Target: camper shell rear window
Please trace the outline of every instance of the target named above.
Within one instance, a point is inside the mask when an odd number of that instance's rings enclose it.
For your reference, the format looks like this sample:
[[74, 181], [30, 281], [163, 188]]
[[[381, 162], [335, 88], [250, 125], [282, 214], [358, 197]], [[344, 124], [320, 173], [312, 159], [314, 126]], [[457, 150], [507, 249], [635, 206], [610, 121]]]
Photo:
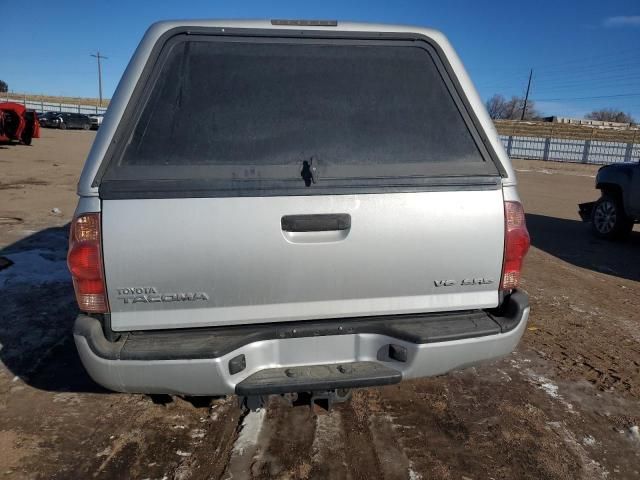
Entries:
[[272, 195], [366, 192], [389, 188], [417, 188], [446, 178], [495, 177], [499, 176], [433, 47], [424, 41], [273, 38], [251, 38], [178, 34], [165, 43], [141, 92], [129, 106], [129, 125], [120, 125], [122, 140], [112, 154], [100, 183], [101, 196], [133, 194], [190, 191], [193, 196]]

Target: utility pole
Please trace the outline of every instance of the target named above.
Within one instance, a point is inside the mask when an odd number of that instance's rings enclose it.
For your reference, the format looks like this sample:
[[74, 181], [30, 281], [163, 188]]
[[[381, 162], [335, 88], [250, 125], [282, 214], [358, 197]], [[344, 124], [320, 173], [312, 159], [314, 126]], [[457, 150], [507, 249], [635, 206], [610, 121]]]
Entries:
[[534, 70], [530, 69], [530, 75], [529, 73], [528, 83], [525, 96], [523, 108], [521, 116], [521, 121], [524, 120], [525, 115], [527, 106], [530, 89], [532, 77], [532, 73], [533, 71]]
[[98, 50], [96, 54], [93, 54], [89, 55], [97, 59], [98, 73], [99, 96], [99, 102], [101, 108], [102, 106], [102, 80], [101, 63], [101, 59], [107, 59], [108, 57], [101, 55], [99, 51]]

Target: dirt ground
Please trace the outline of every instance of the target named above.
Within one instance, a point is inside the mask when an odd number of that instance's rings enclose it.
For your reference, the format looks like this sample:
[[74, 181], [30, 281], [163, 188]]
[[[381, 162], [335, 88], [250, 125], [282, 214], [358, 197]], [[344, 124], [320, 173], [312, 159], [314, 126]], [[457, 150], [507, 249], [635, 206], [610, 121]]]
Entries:
[[518, 351], [499, 361], [436, 378], [405, 382], [394, 386], [357, 391], [350, 403], [337, 406], [329, 413], [314, 413], [307, 407], [289, 407], [276, 398], [262, 412], [242, 413], [234, 398], [201, 399], [119, 394], [106, 391], [92, 383], [79, 362], [70, 332], [76, 309], [65, 266], [66, 228], [75, 207], [75, 184], [94, 132], [44, 130], [33, 146], [0, 145], [0, 251], [16, 263], [0, 272], [0, 478], [78, 478], [193, 479], [209, 478], [464, 479], [640, 479], [640, 233], [637, 228], [628, 242], [617, 244], [596, 240], [578, 219], [576, 203], [597, 198], [593, 185], [596, 167], [515, 160], [533, 246], [525, 264], [524, 285], [531, 298], [531, 319]]

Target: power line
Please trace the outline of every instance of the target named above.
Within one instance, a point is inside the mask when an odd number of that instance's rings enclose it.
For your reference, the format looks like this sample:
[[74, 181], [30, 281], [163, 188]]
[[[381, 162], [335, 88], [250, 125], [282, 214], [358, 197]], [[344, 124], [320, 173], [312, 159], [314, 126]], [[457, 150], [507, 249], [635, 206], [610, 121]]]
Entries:
[[585, 87], [604, 86], [608, 86], [612, 88], [617, 88], [626, 84], [630, 83], [633, 85], [640, 85], [640, 75], [638, 76], [621, 77], [611, 78], [598, 78], [590, 79], [592, 78], [577, 80], [579, 79], [570, 79], [566, 81], [544, 81], [537, 78], [536, 79], [538, 86], [548, 88]]
[[640, 74], [640, 62], [632, 64], [624, 65], [613, 68], [606, 68], [587, 70], [575, 69], [568, 71], [560, 72], [556, 72], [552, 74], [538, 74], [537, 77], [549, 80], [556, 80], [570, 78], [582, 78], [587, 75], [590, 77], [599, 76], [614, 77], [628, 75], [636, 75]]
[[589, 61], [583, 61], [575, 59], [569, 60], [568, 61], [554, 64], [544, 64], [540, 66], [536, 66], [537, 69], [544, 72], [551, 71], [556, 71], [566, 69], [572, 69], [577, 67], [584, 68], [592, 68], [602, 66], [616, 65], [628, 62], [637, 62], [639, 58], [637, 52], [633, 55], [628, 54], [623, 56], [607, 55], [606, 59], [602, 61], [595, 61], [595, 57], [588, 59]]
[[550, 101], [573, 100], [588, 100], [595, 99], [616, 98], [620, 98], [633, 97], [640, 96], [640, 92], [636, 93], [629, 93], [609, 95], [594, 96], [576, 97], [552, 98], [546, 98], [536, 99], [539, 101]]
[[[582, 93], [589, 94], [609, 93], [612, 91], [618, 91], [623, 90], [629, 87], [636, 87], [640, 82], [635, 79], [622, 79], [618, 81], [607, 81], [603, 80], [591, 82], [547, 83], [536, 78], [536, 95], [541, 95], [561, 93], [571, 89], [571, 93], [578, 94]], [[516, 83], [494, 88], [494, 90], [508, 90], [514, 91], [518, 89]], [[484, 87], [485, 90], [491, 87]]]
[[[616, 81], [612, 80], [601, 80], [593, 82], [577, 81], [562, 83], [550, 83], [542, 81], [536, 78], [536, 90], [537, 94], [543, 93], [548, 91], [565, 90], [583, 90], [587, 91], [607, 89], [612, 90], [618, 90], [622, 88], [636, 86], [640, 83], [640, 79], [631, 78], [627, 79], [621, 79]], [[505, 90], [517, 90], [519, 86], [515, 83], [508, 84], [487, 86], [480, 86], [479, 88], [496, 91]]]
[[98, 75], [99, 97], [99, 102], [101, 108], [102, 106], [102, 78], [101, 63], [101, 59], [108, 59], [108, 57], [101, 55], [99, 51], [98, 50], [96, 54], [91, 54], [90, 56], [97, 58]]
[[[620, 65], [616, 67], [586, 70], [582, 69], [574, 69], [564, 72], [541, 73], [536, 69], [537, 73], [536, 78], [539, 80], [545, 80], [548, 82], [560, 82], [576, 80], [582, 80], [587, 76], [591, 79], [610, 79], [614, 80], [622, 78], [632, 78], [640, 76], [640, 62], [636, 63]], [[522, 74], [505, 76], [501, 75], [494, 79], [495, 81], [490, 81], [478, 82], [480, 86], [487, 87], [498, 86], [521, 81], [526, 76]]]
[[[572, 68], [572, 65], [583, 67], [587, 67], [604, 66], [618, 63], [621, 61], [630, 61], [636, 64], [639, 57], [637, 48], [621, 50], [614, 53], [609, 53], [597, 55], [591, 55], [584, 57], [575, 57], [570, 60], [556, 63], [540, 64], [535, 65], [537, 72], [543, 72], [547, 70], [556, 70], [564, 68]], [[516, 72], [526, 70], [522, 67], [514, 67], [502, 68], [492, 68], [492, 72]], [[598, 60], [602, 58], [606, 60], [602, 62], [598, 61], [594, 62], [594, 60]]]
[[[536, 66], [537, 76], [538, 79], [559, 80], [564, 80], [582, 77], [588, 74], [590, 77], [603, 78], [610, 76], [616, 76], [620, 74], [636, 74], [640, 73], [640, 61], [634, 57], [625, 60], [609, 58], [607, 62], [585, 63], [578, 63], [574, 66], [570, 66], [572, 62], [566, 62], [554, 68]], [[504, 71], [508, 71], [513, 69], [503, 70], [494, 67], [491, 71], [494, 81], [482, 81], [478, 84], [483, 87], [488, 87], [502, 85], [506, 80], [509, 84], [518, 81], [524, 77], [523, 69], [516, 69], [520, 71], [518, 72], [503, 74], [499, 72]], [[486, 74], [480, 76], [486, 78]]]
[[[587, 75], [580, 78], [576, 78], [569, 76], [563, 79], [543, 80], [536, 74], [536, 89], [537, 95], [556, 95], [565, 91], [570, 90], [578, 97], [580, 93], [591, 94], [597, 94], [599, 90], [603, 93], [608, 93], [612, 90], [622, 91], [628, 87], [636, 87], [640, 82], [640, 73], [630, 73], [608, 75], [604, 72], [599, 75]], [[517, 81], [512, 81], [507, 83], [502, 83], [490, 85], [480, 85], [480, 88], [486, 89], [503, 90], [517, 90]]]
[[598, 85], [584, 85], [552, 87], [547, 87], [539, 84], [536, 89], [536, 95], [555, 95], [568, 93], [575, 95], [592, 95], [609, 94], [612, 92], [617, 92], [632, 87], [637, 87], [639, 82], [629, 82], [613, 85], [606, 85], [602, 84]]

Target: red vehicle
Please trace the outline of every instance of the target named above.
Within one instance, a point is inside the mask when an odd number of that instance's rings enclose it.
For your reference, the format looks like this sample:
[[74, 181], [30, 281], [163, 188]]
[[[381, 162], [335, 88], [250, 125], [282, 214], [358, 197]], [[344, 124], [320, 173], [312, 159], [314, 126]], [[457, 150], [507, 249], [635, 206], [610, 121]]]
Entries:
[[35, 111], [26, 109], [23, 105], [12, 102], [0, 103], [0, 141], [8, 141], [17, 140], [26, 145], [30, 145], [33, 138], [39, 138], [39, 123]]

